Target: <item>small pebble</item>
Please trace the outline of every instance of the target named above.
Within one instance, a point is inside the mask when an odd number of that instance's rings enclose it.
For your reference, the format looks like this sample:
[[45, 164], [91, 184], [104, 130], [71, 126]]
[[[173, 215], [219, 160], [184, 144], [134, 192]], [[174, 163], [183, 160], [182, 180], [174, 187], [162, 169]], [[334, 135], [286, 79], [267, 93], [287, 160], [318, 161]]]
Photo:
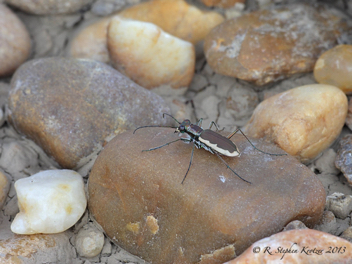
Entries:
[[334, 46], [339, 36], [349, 31], [350, 27], [341, 18], [336, 16], [329, 8], [321, 6], [314, 6], [303, 4], [292, 4], [245, 14], [237, 18], [227, 20], [210, 31], [205, 39], [204, 52], [208, 63], [217, 73], [253, 82], [257, 85], [262, 85], [279, 80], [297, 73], [309, 72], [313, 70], [316, 61], [322, 52]]
[[170, 86], [175, 90], [180, 87], [179, 93], [184, 93], [193, 78], [195, 65], [195, 51], [193, 45], [188, 42], [172, 36], [153, 24], [134, 20], [122, 19], [116, 15], [110, 22], [108, 33], [108, 48], [110, 53], [110, 57], [115, 67], [134, 81], [145, 88], [150, 89], [165, 85]]
[[324, 212], [319, 224], [314, 227], [314, 229], [335, 235], [335, 234], [337, 230], [337, 223], [336, 218], [333, 212], [329, 211], [324, 211]]
[[77, 235], [75, 239], [75, 246], [79, 255], [82, 257], [91, 258], [97, 256], [102, 251], [104, 244], [104, 237], [103, 233], [96, 228], [92, 223], [90, 223], [81, 228]]
[[331, 195], [327, 196], [326, 201], [326, 209], [333, 212], [335, 216], [341, 219], [345, 219], [352, 211], [352, 196], [350, 195], [346, 195], [342, 193], [338, 193], [336, 192]]
[[286, 225], [283, 231], [286, 231], [298, 229], [307, 229], [306, 225], [302, 222], [298, 220], [295, 220], [291, 222]]
[[349, 241], [350, 242], [352, 242], [352, 226], [348, 227], [340, 236], [340, 237]]
[[11, 75], [28, 57], [30, 53], [31, 47], [31, 42], [29, 34], [25, 26], [21, 20], [8, 8], [3, 4], [0, 3], [0, 69], [0, 77]]
[[337, 155], [335, 161], [335, 165], [343, 174], [349, 183], [350, 184], [352, 185], [352, 134], [347, 134], [349, 135], [346, 135], [339, 141]]
[[352, 98], [350, 98], [348, 104], [348, 111], [346, 119], [346, 124], [349, 129], [352, 130]]
[[[237, 258], [223, 264], [232, 264], [249, 263], [254, 264], [271, 263], [290, 264], [294, 263], [305, 264], [320, 264], [343, 263], [350, 263], [352, 258], [352, 244], [346, 240], [330, 234], [310, 229], [300, 229], [282, 232], [281, 232], [256, 242]], [[270, 252], [264, 250], [266, 249]]]
[[64, 0], [66, 1], [58, 0], [49, 0], [51, 1], [43, 0], [5, 0], [5, 2], [18, 8], [23, 11], [33, 14], [38, 15], [51, 15], [66, 14], [75, 12], [81, 9], [85, 6], [93, 2], [93, 0]]
[[45, 233], [50, 234], [63, 232], [75, 224], [84, 213], [87, 205], [87, 200], [85, 195], [84, 184], [82, 177], [74, 171], [68, 170], [46, 170], [38, 173], [29, 177], [21, 179], [15, 182], [15, 186], [18, 199], [18, 204], [20, 211], [16, 216], [11, 225], [11, 231], [17, 234], [30, 234]]
[[259, 104], [255, 110], [250, 120], [246, 125], [245, 130], [248, 136], [256, 138], [262, 138], [275, 143], [289, 154], [296, 157], [303, 162], [307, 162], [313, 159], [333, 143], [339, 135], [344, 124], [347, 113], [347, 97], [341, 90], [333, 86], [318, 84], [312, 84], [298, 87], [268, 98]]
[[317, 82], [323, 84], [327, 84], [335, 86], [339, 88], [346, 93], [352, 93], [352, 45], [339, 45], [323, 53], [316, 62], [314, 69], [314, 76]]

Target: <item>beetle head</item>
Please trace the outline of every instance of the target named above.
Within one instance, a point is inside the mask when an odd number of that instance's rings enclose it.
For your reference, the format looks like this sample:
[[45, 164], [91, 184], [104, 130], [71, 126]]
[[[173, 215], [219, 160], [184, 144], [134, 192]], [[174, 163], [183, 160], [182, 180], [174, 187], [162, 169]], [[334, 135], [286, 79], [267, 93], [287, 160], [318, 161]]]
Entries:
[[187, 119], [185, 120], [181, 123], [180, 124], [176, 129], [174, 133], [185, 133], [190, 125], [191, 125], [191, 121]]

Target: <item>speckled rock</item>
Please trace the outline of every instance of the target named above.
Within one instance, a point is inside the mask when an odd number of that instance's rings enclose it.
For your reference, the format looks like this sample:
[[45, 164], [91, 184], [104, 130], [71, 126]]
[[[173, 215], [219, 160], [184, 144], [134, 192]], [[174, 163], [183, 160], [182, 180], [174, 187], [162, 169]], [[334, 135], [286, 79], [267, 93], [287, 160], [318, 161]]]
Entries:
[[[253, 184], [248, 184], [237, 177], [214, 155], [204, 150], [195, 150], [192, 165], [185, 181], [181, 183], [190, 162], [191, 145], [177, 142], [163, 148], [148, 152], [141, 151], [161, 145], [178, 138], [170, 128], [145, 128], [132, 135], [132, 131], [120, 134], [107, 144], [93, 166], [88, 183], [89, 210], [95, 219], [114, 242], [132, 253], [151, 263], [195, 263], [226, 255], [222, 262], [229, 260], [242, 251], [252, 243], [261, 238], [279, 231], [291, 220], [300, 220], [311, 227], [320, 219], [325, 203], [325, 191], [321, 183], [311, 171], [291, 156], [270, 156], [255, 150], [242, 135], [235, 135], [232, 139], [237, 145], [242, 155], [238, 158], [223, 157], [225, 161], [241, 176]], [[278, 147], [253, 139], [253, 144], [265, 151], [273, 153], [283, 153]]]
[[269, 83], [293, 74], [312, 71], [316, 60], [322, 52], [334, 46], [338, 38], [345, 29], [347, 32], [347, 26], [327, 8], [297, 4], [278, 9], [258, 11], [246, 14], [238, 18], [230, 19], [216, 27], [208, 34], [205, 40], [204, 50], [208, 63], [217, 73], [242, 79], [260, 85]]
[[307, 264], [329, 264], [334, 263], [347, 264], [351, 262], [352, 256], [352, 244], [346, 240], [323, 232], [309, 229], [304, 229], [300, 230], [293, 230], [279, 233], [256, 242], [241, 255], [237, 258], [229, 262], [223, 264], [252, 263], [250, 264], [269, 263], [286, 263], [290, 264], [294, 263]]
[[341, 235], [341, 238], [348, 240], [350, 242], [352, 242], [352, 226], [348, 227]]
[[343, 173], [348, 182], [348, 183], [352, 185], [352, 160], [351, 162], [352, 156], [352, 135], [350, 134], [345, 136], [340, 140], [337, 154], [335, 162], [335, 166]]
[[224, 21], [224, 18], [219, 14], [215, 12], [206, 12], [199, 9], [194, 6], [188, 4], [183, 0], [173, 0], [169, 1], [161, 0], [155, 0], [146, 2], [127, 8], [118, 14], [123, 17], [152, 23], [158, 26], [168, 33], [177, 37], [195, 44], [204, 39], [211, 29]]
[[9, 114], [8, 118], [10, 122], [16, 129], [38, 144], [64, 168], [74, 168], [80, 160], [89, 155], [115, 134], [140, 125], [167, 125], [167, 120], [162, 118], [162, 113], [170, 111], [161, 97], [154, 94], [139, 86], [112, 68], [102, 63], [89, 60], [81, 60], [54, 57], [29, 61], [18, 69], [11, 82], [12, 88], [10, 92], [8, 110]]
[[333, 212], [329, 211], [324, 211], [323, 215], [318, 225], [315, 226], [314, 229], [332, 234], [335, 234], [336, 231], [338, 226], [337, 225], [336, 217], [335, 216]]
[[49, 1], [43, 0], [5, 0], [5, 2], [18, 8], [24, 11], [32, 14], [41, 15], [52, 15], [72, 13], [77, 11], [83, 7], [93, 2], [92, 0], [67, 0], [63, 1], [59, 0], [53, 0]]
[[304, 162], [311, 160], [332, 144], [339, 135], [344, 124], [347, 113], [347, 99], [345, 94], [340, 89], [329, 85], [313, 84], [298, 87], [276, 95], [265, 100], [258, 105], [245, 128], [247, 135], [256, 138], [265, 138], [269, 141], [274, 142], [287, 152]]
[[49, 263], [54, 263], [71, 264], [75, 257], [76, 253], [72, 245], [70, 244], [68, 235], [64, 233], [52, 235], [35, 234], [37, 235], [15, 235], [0, 242], [0, 263], [15, 264], [26, 264]]
[[244, 4], [245, 0], [201, 0], [201, 2], [207, 6], [215, 6], [225, 8], [231, 7], [238, 3], [243, 4]]
[[316, 62], [314, 69], [314, 77], [318, 83], [333, 85], [339, 88], [346, 93], [352, 93], [352, 70], [351, 66], [352, 62], [352, 45], [339, 45], [323, 53]]
[[108, 46], [110, 57], [115, 68], [116, 68], [140, 85], [148, 89], [152, 89], [162, 86], [168, 86], [175, 90], [179, 88], [179, 93], [183, 94], [191, 81], [194, 74], [195, 62], [195, 51], [193, 45], [188, 42], [172, 36], [153, 24], [135, 20], [125, 19], [115, 16], [111, 21], [108, 30]]
[[26, 28], [20, 19], [8, 8], [3, 4], [0, 3], [0, 69], [0, 77], [12, 74], [28, 57], [30, 53], [31, 46], [31, 42], [29, 34]]

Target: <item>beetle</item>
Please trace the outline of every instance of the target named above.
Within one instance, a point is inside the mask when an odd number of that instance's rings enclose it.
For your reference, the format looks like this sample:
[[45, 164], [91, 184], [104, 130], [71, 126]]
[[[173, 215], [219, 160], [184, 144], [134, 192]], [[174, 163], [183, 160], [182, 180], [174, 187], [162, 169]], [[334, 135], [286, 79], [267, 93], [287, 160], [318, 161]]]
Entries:
[[[222, 155], [230, 157], [236, 157], [240, 156], [240, 152], [237, 147], [230, 139], [239, 131], [255, 149], [265, 154], [277, 156], [288, 155], [286, 154], [274, 154], [262, 151], [252, 144], [252, 143], [239, 127], [236, 130], [226, 137], [216, 132], [220, 131], [218, 126], [213, 120], [210, 124], [209, 129], [204, 129], [201, 127], [202, 121], [202, 117], [196, 124], [192, 124], [190, 120], [186, 119], [184, 121], [180, 122], [175, 118], [167, 113], [163, 113], [163, 118], [167, 115], [180, 125], [176, 127], [172, 126], [160, 126], [156, 125], [148, 126], [143, 126], [139, 127], [134, 130], [133, 134], [138, 130], [142, 128], [151, 127], [168, 127], [176, 129], [174, 133], [179, 133], [180, 138], [162, 145], [142, 151], [152, 151], [169, 145], [173, 143], [178, 141], [182, 141], [186, 143], [194, 143], [192, 149], [190, 162], [186, 173], [181, 183], [183, 184], [190, 169], [192, 163], [195, 146], [198, 150], [202, 148], [217, 156], [234, 174], [242, 180], [250, 184], [252, 183], [244, 179], [229, 166], [224, 160], [221, 156]], [[214, 124], [216, 131], [210, 130]]]

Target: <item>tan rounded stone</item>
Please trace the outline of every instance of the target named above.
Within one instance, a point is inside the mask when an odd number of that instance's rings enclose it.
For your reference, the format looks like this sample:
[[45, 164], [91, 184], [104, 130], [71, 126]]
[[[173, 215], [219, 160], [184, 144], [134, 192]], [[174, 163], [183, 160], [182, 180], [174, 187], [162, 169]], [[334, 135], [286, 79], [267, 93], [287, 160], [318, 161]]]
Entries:
[[256, 138], [263, 138], [278, 145], [289, 154], [296, 157], [304, 163], [314, 158], [333, 143], [340, 133], [345, 121], [347, 113], [347, 97], [340, 89], [329, 85], [313, 84], [298, 87], [276, 95], [265, 100], [258, 105], [245, 128], [247, 135]]
[[26, 12], [38, 15], [50, 15], [63, 14], [72, 13], [77, 11], [83, 7], [91, 3], [93, 0], [64, 0], [66, 1], [58, 0], [49, 0], [51, 1], [43, 0], [5, 0], [5, 2], [18, 8]]
[[308, 229], [300, 229], [298, 230], [294, 230], [282, 232], [256, 242], [242, 254], [237, 258], [223, 264], [230, 264], [249, 263], [254, 264], [271, 263], [290, 264], [294, 263], [307, 264], [320, 264], [343, 263], [347, 264], [351, 262], [352, 256], [352, 243], [344, 239], [319, 231]]
[[153, 24], [134, 20], [125, 19], [115, 16], [110, 23], [108, 31], [108, 48], [110, 53], [110, 57], [115, 68], [122, 72], [138, 84], [148, 89], [159, 87], [162, 85], [170, 86], [175, 89], [179, 88], [183, 88], [180, 93], [184, 92], [190, 83], [194, 74], [195, 62], [195, 51], [193, 45], [188, 42], [172, 36]]
[[110, 62], [109, 53], [107, 47], [107, 29], [110, 22], [110, 17], [100, 20], [82, 29], [74, 38], [71, 43], [68, 51], [70, 56], [77, 58], [84, 58], [91, 59], [106, 63]]
[[[151, 263], [157, 264], [174, 263], [221, 263], [229, 260], [259, 239], [279, 231], [291, 220], [300, 220], [311, 227], [321, 218], [325, 202], [325, 191], [319, 179], [307, 168], [291, 156], [271, 156], [255, 150], [243, 136], [237, 134], [232, 138], [241, 152], [241, 157], [222, 157], [240, 176], [253, 183], [249, 185], [232, 173], [217, 156], [202, 149], [195, 149], [192, 165], [185, 181], [181, 183], [189, 165], [192, 145], [177, 142], [153, 151], [141, 152], [179, 138], [172, 128], [145, 128], [137, 130], [135, 134], [130, 131], [120, 134], [107, 144], [96, 161], [89, 176], [88, 189], [89, 209], [92, 215], [112, 241], [132, 253]], [[251, 142], [262, 150], [272, 153], [283, 153], [276, 146], [257, 140]]]
[[318, 83], [333, 85], [339, 88], [346, 93], [352, 93], [352, 45], [339, 45], [327, 51], [320, 56], [315, 65], [314, 72], [314, 77]]
[[0, 77], [9, 75], [13, 73], [28, 57], [30, 53], [31, 46], [31, 42], [29, 34], [26, 28], [22, 22], [12, 11], [3, 4], [0, 3]]
[[319, 6], [315, 7], [303, 4], [296, 4], [276, 9], [252, 12], [233, 19], [228, 20], [211, 30], [205, 40], [204, 49], [207, 60], [212, 69], [217, 73], [242, 79], [259, 85], [263, 85], [284, 78], [293, 74], [312, 71], [316, 60], [322, 52], [335, 45], [338, 37], [349, 29], [342, 19], [336, 16], [327, 8]]
[[239, 3], [244, 4], [245, 0], [201, 0], [201, 2], [207, 6], [216, 6], [224, 8], [232, 7], [233, 6], [237, 3]]
[[169, 108], [161, 97], [141, 87], [111, 67], [92, 60], [81, 60], [56, 57], [48, 58], [29, 61], [18, 69], [12, 79], [8, 106], [9, 120], [15, 129], [34, 141], [49, 155], [53, 157], [64, 168], [74, 168], [80, 160], [86, 157], [106, 143], [113, 136], [126, 130], [134, 128], [138, 125], [166, 125], [169, 121], [162, 118], [162, 112], [170, 113]]
[[219, 14], [215, 12], [208, 12], [202, 11], [194, 6], [188, 4], [183, 0], [156, 0], [152, 1], [148, 1], [128, 8], [119, 13], [119, 16], [126, 18], [152, 23], [158, 26], [166, 32], [177, 37], [195, 44], [204, 39], [211, 29], [223, 22], [224, 18]]

